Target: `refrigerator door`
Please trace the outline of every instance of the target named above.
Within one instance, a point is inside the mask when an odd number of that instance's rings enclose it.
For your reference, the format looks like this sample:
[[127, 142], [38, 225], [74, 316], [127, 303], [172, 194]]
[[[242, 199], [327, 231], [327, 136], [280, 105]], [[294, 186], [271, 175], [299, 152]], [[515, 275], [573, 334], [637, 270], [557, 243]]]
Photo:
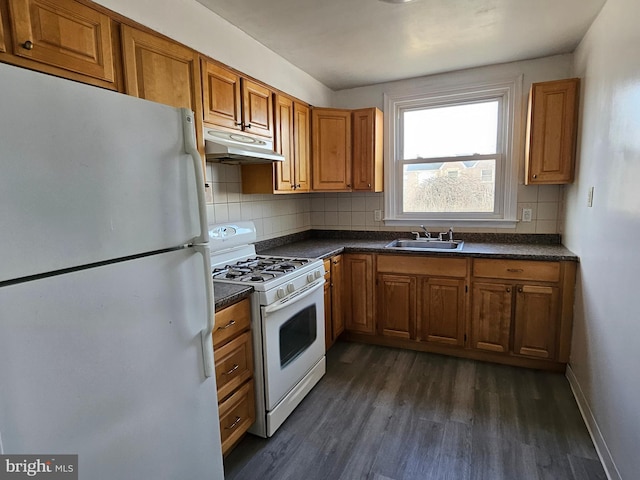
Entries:
[[189, 243], [201, 234], [198, 200], [199, 185], [192, 156], [186, 153], [181, 110], [129, 96], [0, 63], [0, 89], [2, 93], [0, 123], [0, 261], [0, 282], [41, 273], [154, 251]]
[[164, 253], [7, 286], [0, 287], [0, 438], [4, 453], [79, 454], [79, 477], [97, 480], [132, 479], [223, 479], [215, 377], [204, 376], [200, 333], [206, 326], [205, 261], [193, 247]]

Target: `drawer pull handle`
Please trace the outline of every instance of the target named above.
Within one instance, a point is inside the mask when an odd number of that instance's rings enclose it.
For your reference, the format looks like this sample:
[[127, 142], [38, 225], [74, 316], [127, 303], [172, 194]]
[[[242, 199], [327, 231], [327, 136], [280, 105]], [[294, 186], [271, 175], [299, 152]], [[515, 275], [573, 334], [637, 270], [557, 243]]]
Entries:
[[520, 273], [524, 271], [523, 269], [512, 268], [508, 268], [507, 271], [509, 272], [516, 273]]
[[229, 375], [236, 371], [239, 367], [239, 364], [234, 364], [233, 368], [226, 372], [223, 372], [223, 375]]
[[227, 325], [220, 327], [217, 329], [222, 330], [227, 329], [235, 325], [236, 323], [236, 321], [235, 320], [231, 320]]
[[237, 416], [236, 417], [233, 423], [225, 428], [227, 430], [231, 430], [235, 428], [241, 421], [241, 417]]

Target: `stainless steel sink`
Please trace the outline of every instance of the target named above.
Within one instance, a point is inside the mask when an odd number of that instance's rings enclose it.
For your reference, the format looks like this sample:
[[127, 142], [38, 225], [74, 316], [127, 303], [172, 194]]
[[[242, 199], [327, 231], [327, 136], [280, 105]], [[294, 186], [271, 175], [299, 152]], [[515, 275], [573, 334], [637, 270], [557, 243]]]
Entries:
[[462, 250], [464, 242], [462, 241], [454, 241], [431, 239], [424, 238], [426, 239], [419, 239], [415, 240], [411, 239], [398, 239], [394, 240], [385, 246], [385, 248], [399, 250], [424, 251], [458, 251]]

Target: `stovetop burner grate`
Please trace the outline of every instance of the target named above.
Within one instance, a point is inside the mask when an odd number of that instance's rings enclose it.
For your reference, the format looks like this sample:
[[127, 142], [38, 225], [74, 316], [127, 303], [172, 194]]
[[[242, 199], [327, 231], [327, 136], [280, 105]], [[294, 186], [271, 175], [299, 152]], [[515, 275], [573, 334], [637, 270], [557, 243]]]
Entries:
[[213, 278], [219, 280], [225, 280], [223, 279], [252, 283], [259, 283], [268, 281], [280, 276], [293, 272], [297, 269], [311, 262], [313, 260], [302, 258], [295, 258], [273, 257], [257, 256], [242, 260], [230, 265], [213, 269], [212, 274]]

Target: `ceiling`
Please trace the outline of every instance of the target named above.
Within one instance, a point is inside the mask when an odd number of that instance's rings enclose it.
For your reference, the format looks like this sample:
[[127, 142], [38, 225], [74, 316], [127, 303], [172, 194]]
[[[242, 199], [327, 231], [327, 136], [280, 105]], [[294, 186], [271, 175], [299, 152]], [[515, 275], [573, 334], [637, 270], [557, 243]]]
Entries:
[[480, 66], [572, 52], [583, 36], [606, 0], [415, 0], [410, 3], [391, 4], [373, 0], [197, 0], [204, 5], [325, 85], [336, 90]]

